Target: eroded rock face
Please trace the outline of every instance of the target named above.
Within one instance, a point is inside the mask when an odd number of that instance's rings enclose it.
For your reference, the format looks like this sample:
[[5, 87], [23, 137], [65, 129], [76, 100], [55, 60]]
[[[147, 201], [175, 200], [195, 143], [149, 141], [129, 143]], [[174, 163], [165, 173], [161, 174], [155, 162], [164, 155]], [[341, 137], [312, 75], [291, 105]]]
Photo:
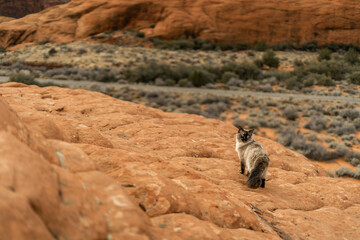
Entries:
[[343, 179], [329, 177], [324, 169], [297, 153], [289, 150], [279, 144], [264, 138], [256, 137], [268, 151], [271, 160], [265, 189], [249, 189], [246, 185], [246, 177], [238, 173], [239, 163], [234, 149], [236, 129], [232, 125], [194, 115], [170, 113], [115, 99], [99, 93], [53, 87], [42, 88], [15, 83], [0, 85], [0, 207], [0, 235], [6, 239], [186, 239], [279, 239], [289, 237], [293, 239], [359, 239], [360, 183]]
[[239, 42], [255, 43], [262, 40], [270, 44], [281, 43], [301, 43], [313, 40], [318, 40], [320, 44], [329, 43], [347, 43], [360, 44], [358, 36], [360, 32], [360, 11], [357, 0], [327, 0], [317, 1], [305, 0], [301, 1], [289, 0], [281, 1], [267, 0], [263, 1], [241, 0], [236, 1], [228, 0], [196, 0], [192, 1], [172, 0], [167, 1], [157, 0], [136, 0], [132, 1], [122, 0], [72, 0], [70, 3], [54, 7], [40, 13], [4, 24], [0, 24], [0, 46], [7, 47], [23, 43], [38, 42], [48, 39], [60, 43], [84, 38], [105, 31], [128, 29], [142, 31], [149, 37], [161, 37], [167, 39], [184, 36], [204, 39], [208, 38], [215, 41], [232, 43]]
[[20, 18], [32, 13], [40, 12], [42, 10], [49, 7], [69, 2], [69, 0], [42, 0], [38, 1], [30, 0], [17, 0], [13, 1], [5, 0], [0, 0], [0, 16], [4, 16], [16, 18]]

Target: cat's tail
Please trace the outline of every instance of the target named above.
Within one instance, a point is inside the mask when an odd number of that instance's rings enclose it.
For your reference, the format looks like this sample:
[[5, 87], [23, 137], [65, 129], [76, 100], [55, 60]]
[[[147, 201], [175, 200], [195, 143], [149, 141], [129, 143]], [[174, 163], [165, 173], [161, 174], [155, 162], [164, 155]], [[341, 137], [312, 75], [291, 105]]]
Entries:
[[265, 175], [265, 171], [267, 171], [267, 168], [269, 164], [269, 160], [265, 155], [263, 158], [258, 160], [256, 164], [254, 169], [252, 170], [248, 179], [247, 182], [248, 187], [253, 188], [258, 188], [261, 186], [263, 179], [261, 178]]

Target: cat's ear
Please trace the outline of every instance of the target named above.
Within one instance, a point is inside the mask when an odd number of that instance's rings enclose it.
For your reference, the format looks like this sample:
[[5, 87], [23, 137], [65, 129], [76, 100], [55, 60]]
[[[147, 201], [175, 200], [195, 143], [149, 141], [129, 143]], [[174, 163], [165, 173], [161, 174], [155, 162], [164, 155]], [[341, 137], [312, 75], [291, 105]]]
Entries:
[[238, 126], [238, 133], [242, 132], [240, 131], [246, 131], [240, 126]]
[[253, 133], [255, 129], [250, 129], [248, 132], [250, 135], [253, 134]]

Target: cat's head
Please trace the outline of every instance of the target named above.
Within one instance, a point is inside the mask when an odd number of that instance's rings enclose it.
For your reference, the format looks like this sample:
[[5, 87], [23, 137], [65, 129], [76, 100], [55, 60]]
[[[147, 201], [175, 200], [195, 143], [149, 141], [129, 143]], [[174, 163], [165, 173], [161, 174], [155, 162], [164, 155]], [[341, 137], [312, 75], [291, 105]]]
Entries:
[[251, 140], [252, 139], [252, 135], [254, 131], [254, 129], [250, 129], [250, 130], [245, 129], [240, 126], [238, 128], [238, 132], [236, 136], [237, 136], [238, 141], [246, 142]]

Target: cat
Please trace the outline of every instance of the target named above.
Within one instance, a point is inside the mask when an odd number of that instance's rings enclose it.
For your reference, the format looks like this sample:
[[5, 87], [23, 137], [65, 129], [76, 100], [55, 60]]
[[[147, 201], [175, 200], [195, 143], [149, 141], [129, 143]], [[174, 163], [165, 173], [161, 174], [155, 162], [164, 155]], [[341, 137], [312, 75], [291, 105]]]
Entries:
[[249, 176], [247, 182], [248, 187], [253, 188], [258, 188], [260, 187], [265, 188], [265, 180], [270, 160], [268, 156], [266, 151], [259, 142], [255, 141], [252, 136], [254, 129], [246, 130], [240, 126], [236, 135], [236, 147], [235, 149], [238, 154], [240, 160], [241, 168], [239, 172], [244, 175], [246, 165], [248, 173], [247, 175]]

